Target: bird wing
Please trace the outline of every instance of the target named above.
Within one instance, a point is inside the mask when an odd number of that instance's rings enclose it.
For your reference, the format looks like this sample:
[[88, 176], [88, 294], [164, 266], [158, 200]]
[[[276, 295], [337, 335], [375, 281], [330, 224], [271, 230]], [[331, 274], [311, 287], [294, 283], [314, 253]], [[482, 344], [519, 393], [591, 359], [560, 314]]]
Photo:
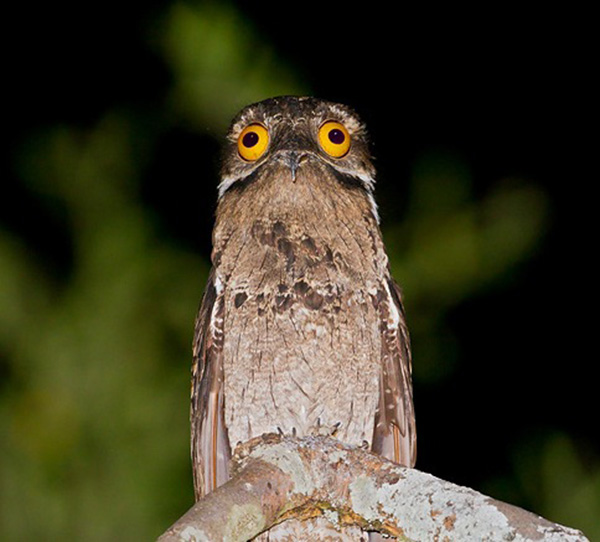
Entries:
[[378, 294], [380, 299], [377, 305], [380, 317], [380, 326], [382, 333], [382, 358], [380, 378], [380, 397], [375, 422], [372, 450], [397, 463], [410, 467], [414, 466], [416, 459], [416, 430], [412, 394], [410, 342], [399, 288], [392, 278], [387, 278]]
[[196, 500], [228, 480], [228, 465], [231, 454], [231, 450], [224, 419], [223, 356], [223, 322], [224, 304], [222, 288], [218, 282], [214, 269], [212, 268], [196, 321], [193, 348], [192, 386], [191, 393], [191, 447]]

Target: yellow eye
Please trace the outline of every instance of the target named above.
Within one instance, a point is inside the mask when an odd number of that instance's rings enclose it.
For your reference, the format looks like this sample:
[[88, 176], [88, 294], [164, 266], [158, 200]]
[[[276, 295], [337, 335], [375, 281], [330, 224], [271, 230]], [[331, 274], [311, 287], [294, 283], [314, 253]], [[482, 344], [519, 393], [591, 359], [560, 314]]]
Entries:
[[248, 161], [254, 161], [261, 157], [267, 148], [269, 141], [269, 137], [267, 129], [263, 126], [259, 124], [249, 124], [241, 133], [238, 139], [238, 151], [242, 158]]
[[333, 121], [328, 121], [323, 124], [319, 130], [318, 136], [319, 142], [323, 150], [332, 157], [339, 158], [344, 156], [348, 151], [350, 147], [351, 139], [347, 129], [340, 123]]

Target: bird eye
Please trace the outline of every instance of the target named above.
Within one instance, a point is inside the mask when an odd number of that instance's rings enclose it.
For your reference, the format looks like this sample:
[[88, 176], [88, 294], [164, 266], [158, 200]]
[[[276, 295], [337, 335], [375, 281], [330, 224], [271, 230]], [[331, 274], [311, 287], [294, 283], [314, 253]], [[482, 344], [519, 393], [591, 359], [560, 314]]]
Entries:
[[323, 124], [319, 130], [318, 136], [319, 142], [322, 148], [326, 153], [335, 158], [341, 158], [347, 153], [350, 147], [351, 139], [347, 129], [340, 123], [333, 121], [328, 121]]
[[248, 161], [255, 161], [263, 155], [267, 148], [269, 141], [269, 137], [267, 129], [263, 126], [259, 124], [249, 124], [241, 133], [238, 139], [238, 151], [242, 158]]

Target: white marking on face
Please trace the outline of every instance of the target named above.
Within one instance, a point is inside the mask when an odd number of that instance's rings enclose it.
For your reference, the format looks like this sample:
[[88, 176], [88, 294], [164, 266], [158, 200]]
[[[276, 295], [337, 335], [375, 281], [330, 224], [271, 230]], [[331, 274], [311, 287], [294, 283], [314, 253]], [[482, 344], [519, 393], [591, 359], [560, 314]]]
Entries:
[[230, 177], [224, 177], [221, 182], [218, 186], [218, 197], [221, 198], [226, 191], [240, 178], [238, 176], [234, 177], [228, 176]]

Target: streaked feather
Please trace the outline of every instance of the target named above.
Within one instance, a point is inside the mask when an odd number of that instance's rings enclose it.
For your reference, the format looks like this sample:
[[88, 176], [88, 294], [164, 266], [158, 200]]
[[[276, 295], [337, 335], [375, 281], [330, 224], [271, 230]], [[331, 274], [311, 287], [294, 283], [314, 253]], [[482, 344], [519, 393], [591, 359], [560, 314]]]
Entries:
[[377, 453], [397, 463], [410, 467], [414, 466], [416, 459], [416, 428], [412, 395], [410, 343], [399, 286], [389, 277], [384, 286], [382, 299], [378, 306], [381, 320], [382, 344], [380, 385], [380, 399], [376, 417], [372, 448]]
[[194, 467], [194, 485], [197, 500], [228, 480], [228, 464], [232, 454], [224, 421], [223, 367], [222, 363], [223, 341], [223, 299], [222, 292], [217, 293], [215, 285], [215, 273], [213, 269], [209, 276], [208, 283], [196, 321], [193, 348], [193, 358], [191, 404], [191, 436], [192, 456]]

